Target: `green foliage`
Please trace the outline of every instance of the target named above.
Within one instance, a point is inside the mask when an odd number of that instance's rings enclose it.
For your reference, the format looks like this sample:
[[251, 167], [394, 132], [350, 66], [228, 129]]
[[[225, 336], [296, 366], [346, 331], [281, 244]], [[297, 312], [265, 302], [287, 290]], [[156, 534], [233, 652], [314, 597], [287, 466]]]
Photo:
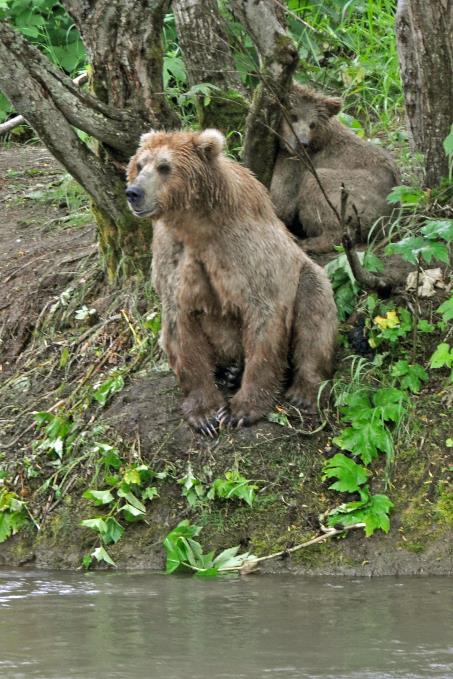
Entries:
[[182, 494], [186, 499], [190, 507], [195, 507], [206, 497], [206, 490], [204, 484], [194, 476], [191, 464], [189, 462], [186, 474], [176, 482], [182, 486]]
[[345, 526], [351, 525], [357, 523], [365, 523], [365, 535], [369, 538], [378, 528], [388, 533], [390, 526], [389, 514], [394, 505], [386, 495], [380, 494], [374, 495], [370, 494], [368, 487], [359, 488], [360, 500], [344, 503], [337, 507], [329, 513], [328, 521], [328, 525], [333, 527], [338, 525]]
[[387, 202], [390, 204], [400, 205], [403, 207], [420, 208], [426, 200], [426, 195], [422, 188], [402, 185], [394, 187], [387, 197]]
[[100, 539], [101, 545], [83, 559], [83, 565], [87, 568], [91, 565], [94, 557], [97, 561], [103, 561], [110, 565], [115, 565], [104, 546], [114, 544], [120, 540], [125, 532], [125, 528], [120, 521], [133, 522], [143, 519], [146, 513], [145, 503], [158, 497], [158, 491], [156, 486], [151, 484], [159, 476], [153, 472], [148, 465], [137, 463], [122, 467], [122, 462], [117, 450], [108, 444], [99, 443], [94, 450], [102, 455], [100, 461], [104, 469], [104, 481], [110, 487], [101, 489], [88, 489], [83, 493], [82, 497], [90, 501], [97, 507], [102, 507], [108, 509], [108, 514], [89, 518], [82, 521], [81, 525], [94, 531]]
[[73, 444], [77, 435], [77, 426], [70, 416], [63, 414], [57, 415], [47, 411], [42, 411], [34, 414], [34, 418], [36, 423], [39, 428], [43, 429], [43, 438], [34, 444], [35, 450], [55, 453], [61, 461], [65, 452], [67, 455], [71, 450]]
[[407, 360], [401, 360], [393, 364], [391, 374], [399, 381], [401, 389], [407, 389], [415, 393], [419, 392], [423, 382], [427, 382], [429, 378], [428, 374], [422, 366], [418, 364], [409, 364]]
[[363, 463], [368, 464], [382, 452], [391, 458], [393, 454], [393, 439], [387, 425], [388, 422], [398, 423], [405, 411], [405, 394], [396, 388], [388, 387], [375, 390], [367, 390], [357, 391], [345, 396], [340, 409], [343, 422], [350, 422], [350, 426], [343, 430], [338, 436], [333, 439], [335, 444], [361, 458]]
[[[327, 264], [325, 268], [331, 282], [335, 297], [339, 317], [340, 321], [345, 321], [355, 308], [360, 288], [352, 272], [345, 254], [342, 254]], [[371, 272], [380, 272], [383, 268], [382, 262], [370, 250], [365, 253], [357, 253], [365, 269]]]
[[328, 460], [325, 464], [323, 470], [323, 480], [334, 478], [339, 480], [332, 484], [328, 488], [342, 492], [347, 492], [352, 493], [358, 491], [360, 486], [366, 482], [370, 474], [368, 470], [343, 454], [339, 453]]
[[15, 493], [10, 491], [5, 487], [0, 487], [0, 544], [16, 533], [28, 522], [28, 517], [25, 502], [19, 499]]
[[439, 344], [430, 359], [430, 367], [436, 369], [440, 369], [444, 368], [451, 369], [449, 380], [451, 382], [453, 382], [453, 350], [448, 343], [444, 342]]
[[367, 319], [366, 326], [369, 331], [369, 343], [372, 348], [376, 348], [385, 343], [389, 344], [391, 348], [395, 347], [399, 340], [406, 338], [411, 331], [413, 326], [412, 317], [409, 311], [403, 307], [399, 307], [396, 309], [391, 309], [386, 312], [385, 316], [379, 315], [375, 316], [372, 321]]
[[93, 397], [102, 407], [105, 406], [110, 397], [114, 394], [122, 390], [124, 386], [124, 377], [120, 374], [113, 375], [103, 382], [95, 387], [93, 391]]
[[253, 503], [257, 486], [251, 483], [236, 470], [230, 470], [225, 472], [224, 478], [219, 478], [214, 480], [207, 494], [208, 499], [212, 499], [216, 498], [227, 499], [236, 498], [245, 501], [251, 507]]
[[387, 255], [397, 254], [407, 261], [412, 264], [417, 264], [422, 260], [429, 264], [434, 260], [438, 260], [448, 264], [449, 262], [449, 253], [447, 244], [453, 241], [453, 219], [444, 219], [442, 220], [428, 220], [422, 228], [420, 236], [409, 236], [396, 243], [392, 243], [387, 246], [385, 251]]
[[248, 561], [252, 561], [257, 558], [248, 553], [238, 554], [239, 546], [224, 550], [216, 558], [213, 551], [204, 555], [201, 545], [194, 538], [198, 536], [201, 531], [201, 527], [192, 524], [187, 520], [182, 520], [166, 537], [163, 544], [167, 554], [166, 565], [166, 573], [171, 574], [178, 570], [189, 570], [200, 576], [213, 577], [232, 570], [239, 570]]
[[449, 299], [444, 302], [438, 307], [437, 312], [441, 314], [443, 322], [446, 323], [453, 319], [453, 294]]
[[[86, 53], [79, 34], [72, 20], [66, 12], [61, 2], [53, 0], [0, 0], [0, 20], [8, 19], [16, 29], [24, 35], [55, 63], [69, 74], [73, 74], [86, 63]], [[5, 97], [0, 96], [0, 123], [12, 113], [12, 109]]]

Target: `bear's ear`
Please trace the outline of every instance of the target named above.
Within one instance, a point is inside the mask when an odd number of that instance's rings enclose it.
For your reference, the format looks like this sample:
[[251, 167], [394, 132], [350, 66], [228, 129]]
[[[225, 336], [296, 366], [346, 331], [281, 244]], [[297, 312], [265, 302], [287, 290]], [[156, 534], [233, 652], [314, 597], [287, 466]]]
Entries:
[[196, 143], [199, 149], [209, 158], [214, 158], [220, 154], [224, 148], [225, 144], [225, 137], [218, 129], [206, 129], [199, 134], [196, 140]]
[[151, 139], [157, 132], [156, 130], [151, 129], [149, 132], [142, 134], [139, 141], [139, 145], [141, 146], [143, 145]]
[[335, 115], [339, 113], [342, 107], [342, 99], [338, 97], [326, 97], [323, 102], [327, 109], [328, 113], [330, 117]]

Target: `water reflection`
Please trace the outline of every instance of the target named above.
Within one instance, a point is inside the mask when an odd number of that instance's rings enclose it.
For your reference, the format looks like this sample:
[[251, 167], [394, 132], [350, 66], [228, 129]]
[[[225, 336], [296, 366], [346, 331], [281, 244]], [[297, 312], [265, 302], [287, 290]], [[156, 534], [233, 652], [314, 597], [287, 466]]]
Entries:
[[255, 576], [236, 580], [210, 581], [143, 574], [121, 573], [69, 574], [0, 572], [0, 678], [5, 679], [37, 678], [42, 679], [104, 679], [113, 677], [155, 679], [255, 679], [270, 677], [321, 679], [453, 679], [453, 578], [427, 578], [337, 579]]

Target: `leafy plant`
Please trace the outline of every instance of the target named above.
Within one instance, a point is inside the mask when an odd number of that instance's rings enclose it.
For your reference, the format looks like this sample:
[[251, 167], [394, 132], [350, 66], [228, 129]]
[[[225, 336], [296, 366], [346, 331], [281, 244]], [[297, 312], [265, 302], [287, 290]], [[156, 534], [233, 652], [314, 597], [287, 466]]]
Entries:
[[449, 299], [444, 302], [438, 307], [437, 312], [441, 314], [443, 322], [446, 323], [453, 319], [453, 294]]
[[93, 397], [102, 407], [105, 406], [110, 397], [114, 394], [122, 390], [124, 386], [124, 377], [120, 374], [115, 374], [96, 386], [93, 391]]
[[335, 444], [361, 458], [363, 463], [368, 464], [377, 457], [379, 452], [384, 452], [388, 457], [393, 457], [393, 439], [387, 425], [388, 422], [399, 423], [405, 410], [404, 404], [406, 397], [402, 391], [391, 387], [384, 387], [377, 390], [365, 389], [346, 395], [340, 409], [343, 421], [350, 422], [350, 426], [345, 429], [337, 436], [333, 440]]
[[439, 344], [430, 359], [430, 367], [436, 369], [440, 369], [444, 368], [451, 369], [449, 380], [451, 382], [453, 382], [453, 350], [448, 343], [444, 342]]
[[402, 389], [407, 389], [417, 394], [420, 390], [423, 382], [427, 382], [429, 378], [428, 374], [422, 366], [418, 364], [409, 364], [407, 360], [400, 360], [393, 365], [391, 374], [398, 380]]
[[384, 316], [380, 315], [375, 316], [371, 321], [367, 319], [366, 325], [369, 330], [369, 343], [372, 348], [376, 348], [385, 342], [389, 343], [393, 348], [399, 340], [404, 338], [409, 334], [412, 329], [412, 317], [409, 311], [401, 306], [396, 309], [392, 309], [387, 311]]
[[10, 491], [5, 487], [0, 487], [0, 544], [16, 533], [28, 522], [28, 517], [25, 502], [19, 499], [15, 493]]
[[329, 486], [330, 489], [339, 491], [352, 493], [358, 491], [361, 485], [365, 484], [370, 474], [366, 468], [358, 464], [353, 460], [347, 457], [343, 453], [338, 453], [328, 460], [325, 464], [323, 470], [323, 480], [334, 478], [339, 479]]
[[257, 558], [249, 553], [238, 554], [239, 546], [223, 550], [217, 557], [213, 551], [204, 555], [202, 547], [194, 538], [198, 536], [201, 531], [201, 527], [192, 524], [187, 520], [182, 520], [166, 537], [163, 544], [167, 554], [166, 563], [166, 573], [171, 574], [178, 570], [190, 570], [199, 576], [212, 577], [230, 571], [239, 569], [245, 564]]
[[422, 260], [429, 264], [436, 259], [448, 264], [449, 262], [449, 253], [447, 244], [453, 241], [453, 220], [449, 219], [442, 220], [428, 220], [422, 228], [420, 236], [409, 236], [395, 243], [390, 243], [385, 250], [386, 254], [397, 254], [407, 261], [412, 264], [419, 264]]
[[[360, 288], [352, 272], [345, 254], [341, 254], [335, 259], [328, 263], [325, 268], [329, 276], [333, 289], [338, 312], [339, 320], [344, 321], [351, 314], [355, 307]], [[365, 253], [357, 253], [360, 259], [364, 268], [371, 272], [380, 272], [383, 268], [382, 262], [370, 250]]]
[[82, 497], [92, 502], [95, 506], [108, 509], [108, 514], [82, 520], [81, 525], [96, 532], [100, 539], [101, 545], [83, 559], [84, 566], [89, 568], [94, 558], [100, 561], [104, 561], [110, 565], [115, 565], [105, 546], [118, 542], [124, 534], [125, 529], [118, 519], [124, 520], [128, 523], [143, 519], [146, 513], [145, 502], [153, 499], [158, 496], [157, 486], [150, 484], [157, 476], [146, 464], [133, 464], [121, 469], [121, 463], [116, 449], [106, 444], [100, 444], [96, 446], [102, 455], [102, 463], [106, 471], [105, 480], [109, 487], [101, 489], [89, 488], [83, 493]]
[[58, 415], [47, 411], [42, 411], [34, 414], [34, 418], [36, 423], [39, 428], [43, 429], [43, 438], [34, 444], [35, 450], [42, 451], [52, 452], [56, 454], [61, 461], [64, 453], [69, 453], [77, 435], [77, 425], [69, 415], [62, 414]]
[[227, 499], [236, 498], [245, 501], [251, 508], [255, 497], [255, 492], [258, 487], [245, 478], [237, 470], [230, 470], [225, 472], [224, 478], [218, 478], [214, 480], [207, 494], [208, 499], [212, 499], [216, 498]]
[[378, 528], [388, 533], [390, 526], [389, 514], [394, 505], [392, 501], [385, 495], [381, 494], [372, 495], [367, 486], [359, 489], [360, 500], [344, 503], [329, 512], [328, 521], [328, 526], [347, 526], [356, 523], [365, 523], [365, 535], [369, 538]]
[[186, 499], [190, 507], [194, 507], [200, 504], [203, 499], [205, 499], [206, 491], [204, 484], [199, 479], [194, 476], [192, 467], [189, 462], [186, 474], [177, 481], [178, 484], [182, 486], [182, 494]]

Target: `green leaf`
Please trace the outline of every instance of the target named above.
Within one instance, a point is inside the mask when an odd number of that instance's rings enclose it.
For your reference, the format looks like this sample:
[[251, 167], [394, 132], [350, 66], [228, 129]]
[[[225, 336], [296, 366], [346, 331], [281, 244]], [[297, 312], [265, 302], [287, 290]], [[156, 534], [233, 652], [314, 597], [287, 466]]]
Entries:
[[429, 376], [422, 366], [418, 364], [410, 364], [405, 360], [401, 360], [393, 365], [391, 374], [394, 377], [398, 378], [402, 387], [408, 389], [414, 393], [418, 393], [422, 385], [422, 382], [426, 382], [429, 380]]
[[432, 333], [436, 330], [435, 325], [431, 324], [425, 319], [420, 319], [417, 324], [417, 328], [420, 332], [425, 333]]
[[93, 561], [93, 559], [92, 555], [87, 555], [84, 555], [82, 559], [82, 567], [88, 570], [90, 567]]
[[121, 486], [117, 491], [118, 496], [123, 498], [133, 507], [141, 513], [144, 514], [146, 513], [146, 509], [142, 502], [130, 491], [126, 491]]
[[360, 457], [364, 464], [368, 464], [378, 456], [378, 451], [380, 450], [390, 456], [393, 455], [393, 442], [390, 434], [381, 420], [375, 418], [374, 420], [358, 424], [357, 428], [349, 427], [344, 430], [338, 436], [333, 439], [334, 443], [343, 449], [347, 450]]
[[404, 206], [417, 206], [424, 201], [425, 197], [423, 190], [417, 187], [403, 186], [398, 186], [393, 188], [387, 197], [387, 203], [394, 204], [400, 203]]
[[219, 498], [226, 499], [237, 498], [242, 500], [252, 507], [257, 486], [252, 484], [236, 470], [230, 470], [225, 472], [225, 479], [219, 478], [214, 480], [207, 495], [209, 499]]
[[159, 497], [159, 495], [158, 490], [156, 486], [147, 486], [149, 487], [145, 488], [141, 495], [143, 501], [149, 500], [153, 500], [155, 497]]
[[349, 503], [342, 505], [331, 512], [328, 519], [328, 526], [335, 526], [339, 524], [346, 526], [356, 523], [365, 523], [365, 535], [369, 538], [378, 528], [388, 533], [390, 526], [389, 513], [394, 505], [386, 495], [368, 495], [365, 502]]
[[113, 560], [103, 546], [101, 546], [97, 548], [91, 553], [91, 556], [97, 560], [99, 562], [103, 561], [108, 564], [113, 566], [117, 566]]
[[336, 478], [339, 480], [328, 487], [341, 492], [354, 492], [358, 490], [359, 486], [366, 482], [370, 473], [363, 467], [339, 452], [326, 462], [323, 469], [323, 480], [330, 478]]
[[93, 392], [93, 397], [101, 406], [105, 406], [107, 401], [110, 396], [122, 390], [124, 386], [124, 380], [121, 375], [117, 375], [110, 378], [98, 386]]
[[118, 521], [113, 517], [108, 517], [105, 522], [106, 526], [106, 530], [104, 535], [104, 539], [107, 544], [111, 543], [115, 543], [119, 541], [124, 533], [124, 529]]
[[438, 308], [436, 312], [442, 314], [443, 322], [448, 322], [453, 319], [453, 296], [449, 300], [444, 301]]
[[453, 239], [453, 219], [444, 219], [442, 220], [430, 220], [426, 222], [425, 226], [422, 227], [421, 231], [426, 238], [433, 239], [440, 238], [450, 243]]
[[89, 528], [96, 531], [102, 536], [106, 533], [107, 527], [104, 519], [100, 517], [95, 518], [87, 519], [81, 521], [81, 526]]
[[188, 562], [189, 558], [188, 553], [190, 549], [188, 539], [192, 539], [200, 533], [201, 527], [195, 525], [191, 525], [188, 520], [182, 520], [166, 537], [163, 544], [167, 554], [166, 565], [166, 573], [170, 574], [182, 566], [184, 562]]
[[82, 497], [86, 499], [92, 500], [97, 506], [108, 504], [114, 501], [114, 497], [109, 489], [103, 490], [96, 490], [88, 489], [83, 493]]
[[423, 258], [426, 263], [430, 264], [433, 259], [437, 259], [448, 264], [449, 262], [449, 254], [447, 246], [445, 244], [426, 239], [421, 237], [407, 237], [396, 243], [391, 243], [386, 247], [385, 254], [389, 255], [393, 254], [397, 254], [410, 263], [417, 264], [419, 257]]
[[450, 345], [447, 343], [442, 343], [437, 346], [435, 351], [432, 355], [430, 359], [430, 367], [436, 369], [446, 367], [451, 368], [453, 364], [453, 349], [450, 349]]
[[129, 469], [125, 472], [123, 477], [125, 482], [129, 484], [141, 485], [141, 478], [140, 474], [138, 470], [131, 468], [133, 469]]

